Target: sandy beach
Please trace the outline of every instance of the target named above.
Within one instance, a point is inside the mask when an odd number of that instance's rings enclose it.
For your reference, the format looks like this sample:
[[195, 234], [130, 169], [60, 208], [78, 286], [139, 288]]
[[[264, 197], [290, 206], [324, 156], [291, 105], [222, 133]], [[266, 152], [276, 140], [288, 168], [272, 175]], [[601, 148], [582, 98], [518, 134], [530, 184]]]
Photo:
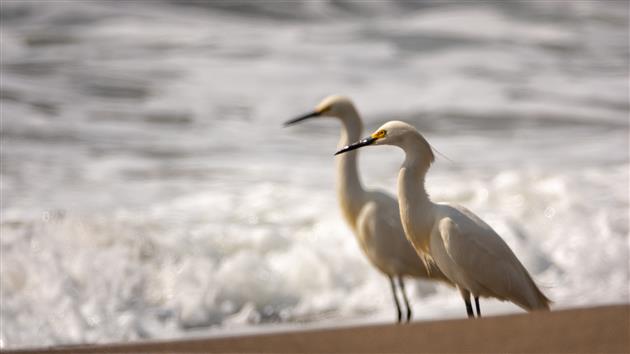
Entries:
[[473, 320], [462, 319], [413, 323], [408, 325], [376, 325], [342, 328], [336, 328], [278, 333], [203, 339], [100, 345], [91, 345], [14, 351], [5, 351], [4, 353], [196, 353], [335, 353], [339, 352], [370, 353], [477, 353], [506, 352], [603, 353], [630, 353], [630, 305], [614, 305], [600, 307], [491, 317]]

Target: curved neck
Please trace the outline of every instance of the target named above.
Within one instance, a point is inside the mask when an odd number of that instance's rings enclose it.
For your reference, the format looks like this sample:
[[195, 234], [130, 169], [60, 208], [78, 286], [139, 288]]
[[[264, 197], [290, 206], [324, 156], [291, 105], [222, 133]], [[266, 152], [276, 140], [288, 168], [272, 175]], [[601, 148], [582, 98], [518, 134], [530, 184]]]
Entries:
[[404, 194], [413, 196], [417, 203], [431, 203], [425, 188], [425, 178], [430, 166], [434, 159], [434, 155], [428, 142], [421, 135], [413, 135], [405, 138], [400, 145], [405, 153], [405, 158], [398, 178], [404, 177], [405, 187], [414, 189], [412, 190], [406, 190], [411, 194]]
[[[402, 219], [405, 230], [408, 234], [423, 235], [428, 236], [433, 225], [433, 214], [432, 210], [434, 205], [431, 201], [425, 189], [425, 178], [432, 161], [432, 153], [426, 151], [428, 144], [421, 138], [412, 137], [408, 139], [400, 146], [405, 152], [405, 159], [398, 176], [398, 194]], [[421, 247], [428, 252], [428, 238], [421, 241]]]
[[[337, 179], [336, 188], [344, 218], [354, 229], [357, 218], [364, 203], [365, 193], [360, 180], [357, 165], [358, 154], [356, 150], [338, 156], [336, 160], [337, 172]], [[338, 148], [348, 145], [359, 140], [363, 130], [363, 126], [360, 118], [355, 109], [347, 112], [343, 117], [339, 117], [342, 123], [341, 136], [338, 144]]]
[[425, 180], [429, 165], [424, 161], [418, 157], [414, 150], [410, 153], [406, 152], [406, 156], [399, 173], [399, 187], [405, 187], [406, 189], [402, 195], [409, 196], [413, 199], [414, 204], [422, 204], [431, 203], [425, 187]]

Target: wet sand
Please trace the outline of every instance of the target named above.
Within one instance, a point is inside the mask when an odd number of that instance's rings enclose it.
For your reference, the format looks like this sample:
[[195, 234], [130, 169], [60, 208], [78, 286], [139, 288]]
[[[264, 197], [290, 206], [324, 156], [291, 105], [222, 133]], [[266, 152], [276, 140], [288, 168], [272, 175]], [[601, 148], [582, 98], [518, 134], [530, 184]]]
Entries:
[[145, 342], [137, 343], [45, 348], [37, 350], [3, 351], [7, 353], [249, 353], [333, 353], [342, 352], [365, 353], [477, 353], [508, 352], [601, 353], [630, 353], [630, 305], [612, 305], [600, 307], [501, 316], [470, 320], [465, 319], [419, 322], [406, 325], [377, 325], [310, 330], [202, 339]]

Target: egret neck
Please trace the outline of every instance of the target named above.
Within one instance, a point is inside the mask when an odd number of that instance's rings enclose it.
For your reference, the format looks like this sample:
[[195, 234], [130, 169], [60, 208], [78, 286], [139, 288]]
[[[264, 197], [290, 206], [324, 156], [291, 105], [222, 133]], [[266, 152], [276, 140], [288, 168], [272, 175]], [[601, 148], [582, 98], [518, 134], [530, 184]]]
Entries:
[[[356, 225], [357, 218], [363, 206], [365, 198], [365, 192], [362, 186], [359, 175], [357, 165], [357, 160], [358, 156], [357, 152], [353, 151], [336, 158], [337, 170], [336, 188], [343, 215], [347, 222], [354, 228]], [[342, 125], [340, 140], [339, 139], [338, 148], [345, 146], [361, 138], [363, 127], [360, 117], [354, 108], [346, 111], [344, 115], [340, 117]]]
[[[411, 136], [405, 138], [401, 146], [405, 153], [405, 159], [399, 173], [398, 180], [398, 195], [401, 206], [400, 210], [406, 235], [422, 235], [421, 239], [417, 240], [424, 252], [429, 253], [430, 234], [434, 223], [434, 205], [429, 198], [425, 188], [425, 178], [428, 170], [433, 159], [433, 154], [430, 147], [426, 141], [420, 137]], [[415, 213], [414, 215], [405, 215], [405, 213]]]

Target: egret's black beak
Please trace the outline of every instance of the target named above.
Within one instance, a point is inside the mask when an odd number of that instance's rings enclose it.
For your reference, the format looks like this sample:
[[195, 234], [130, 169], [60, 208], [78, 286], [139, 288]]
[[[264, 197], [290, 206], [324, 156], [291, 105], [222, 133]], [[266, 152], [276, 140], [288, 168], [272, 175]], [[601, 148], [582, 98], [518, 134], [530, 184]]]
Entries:
[[345, 147], [335, 153], [334, 155], [336, 155], [348, 152], [359, 148], [365, 146], [373, 144], [373, 143], [378, 139], [371, 136], [360, 140], [359, 141]]
[[285, 122], [284, 125], [286, 127], [294, 124], [307, 119], [314, 117], [320, 116], [321, 114], [320, 112], [314, 111], [309, 113], [308, 113], [298, 117]]

